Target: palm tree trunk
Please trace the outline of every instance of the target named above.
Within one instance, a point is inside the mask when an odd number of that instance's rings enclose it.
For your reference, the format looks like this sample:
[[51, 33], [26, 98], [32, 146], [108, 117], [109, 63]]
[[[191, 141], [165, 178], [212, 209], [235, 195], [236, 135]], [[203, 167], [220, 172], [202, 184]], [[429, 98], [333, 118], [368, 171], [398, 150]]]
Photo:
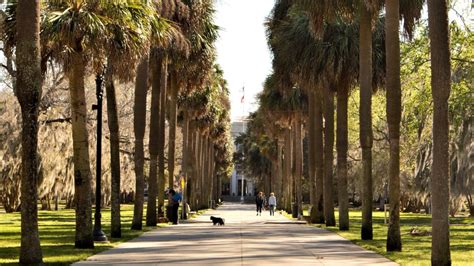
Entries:
[[303, 141], [302, 134], [302, 126], [301, 119], [298, 114], [295, 120], [295, 143], [295, 167], [294, 165], [295, 171], [295, 196], [297, 207], [298, 207], [297, 212], [299, 217], [302, 217], [303, 213], [302, 202], [302, 172], [303, 164], [302, 159], [303, 155], [302, 142]]
[[143, 141], [145, 130], [147, 93], [148, 87], [148, 57], [143, 57], [137, 69], [137, 72], [135, 88], [134, 113], [134, 123], [135, 145], [134, 161], [135, 167], [136, 184], [134, 206], [134, 212], [132, 226], [132, 230], [142, 230], [143, 209], [144, 201], [144, 189], [145, 185], [144, 174], [144, 145]]
[[314, 178], [313, 197], [314, 202], [312, 203], [311, 212], [311, 223], [324, 224], [324, 210], [323, 167], [323, 128], [322, 105], [321, 97], [318, 91], [310, 94], [310, 107], [311, 111], [310, 122], [310, 130], [309, 134], [311, 140], [310, 151], [313, 163], [313, 174]]
[[199, 209], [204, 209], [205, 207], [205, 194], [204, 196], [205, 184], [204, 179], [206, 167], [206, 162], [205, 158], [206, 152], [206, 140], [202, 132], [199, 137], [200, 137], [200, 143], [199, 156], [200, 160], [199, 165], [199, 200], [200, 204]]
[[205, 134], [203, 137], [202, 162], [203, 164], [202, 166], [201, 187], [201, 199], [205, 208], [208, 208], [208, 200], [207, 196], [208, 182], [208, 169], [209, 171], [208, 165], [209, 167], [208, 160], [208, 149], [209, 145], [208, 142], [208, 138]]
[[20, 257], [19, 262], [23, 265], [42, 265], [42, 253], [38, 230], [38, 214], [37, 205], [38, 197], [37, 190], [39, 179], [39, 158], [37, 149], [38, 143], [38, 112], [42, 89], [42, 78], [40, 62], [40, 5], [39, 1], [19, 1], [17, 7], [17, 41], [16, 55], [17, 69], [16, 94], [21, 107], [22, 119], [22, 132], [21, 136], [22, 154], [21, 197], [21, 238]]
[[183, 115], [182, 136], [183, 136], [182, 157], [181, 172], [184, 177], [184, 181], [185, 185], [183, 196], [183, 211], [184, 209], [183, 215], [184, 213], [183, 219], [187, 219], [185, 212], [186, 210], [186, 204], [188, 204], [189, 200], [188, 184], [189, 162], [190, 157], [189, 156], [190, 153], [189, 148], [190, 143], [189, 142], [189, 122], [188, 115], [186, 111], [183, 111]]
[[325, 218], [326, 226], [336, 226], [334, 211], [333, 188], [333, 163], [334, 157], [333, 153], [334, 147], [334, 92], [330, 89], [327, 86], [324, 90], [324, 112], [324, 157], [323, 161], [324, 165], [324, 177], [323, 181], [324, 191], [324, 214]]
[[148, 186], [148, 197], [146, 219], [146, 226], [156, 226], [157, 222], [157, 196], [158, 188], [157, 177], [158, 157], [159, 141], [158, 137], [159, 131], [159, 124], [160, 88], [161, 88], [160, 84], [162, 68], [161, 57], [157, 51], [153, 49], [150, 56], [150, 62], [152, 78], [151, 107], [150, 121], [149, 142], [150, 164]]
[[314, 158], [315, 148], [315, 141], [314, 137], [315, 127], [315, 116], [314, 112], [315, 98], [314, 92], [309, 91], [308, 96], [308, 125], [307, 129], [308, 139], [308, 145], [309, 149], [308, 154], [308, 172], [309, 176], [310, 196], [310, 205], [311, 205], [309, 213], [311, 223], [316, 223], [317, 202], [316, 191], [315, 168], [315, 162]]
[[429, 27], [429, 35], [431, 46], [431, 77], [432, 95], [434, 103], [433, 110], [433, 161], [431, 182], [432, 196], [432, 250], [431, 259], [432, 265], [450, 265], [449, 218], [448, 214], [449, 206], [449, 197], [450, 193], [449, 188], [449, 134], [448, 103], [451, 87], [451, 77], [449, 27], [447, 8], [447, 1], [443, 0], [436, 1], [430, 0], [428, 3]]
[[[269, 191], [270, 193], [274, 192], [275, 186], [274, 188], [275, 184], [276, 166], [276, 158], [271, 157], [270, 161], [271, 161], [270, 177], [269, 186]], [[268, 193], [267, 195], [269, 195]]]
[[164, 214], [163, 210], [164, 206], [165, 176], [165, 134], [166, 128], [165, 124], [166, 112], [166, 97], [168, 80], [168, 62], [167, 55], [163, 54], [163, 59], [161, 63], [162, 65], [160, 91], [160, 105], [159, 109], [160, 115], [159, 115], [158, 148], [158, 212], [158, 216], [163, 218]]
[[316, 189], [316, 219], [315, 223], [322, 224], [325, 222], [324, 211], [324, 190], [323, 183], [324, 185], [323, 166], [323, 119], [322, 102], [320, 93], [316, 92], [314, 96], [315, 97], [314, 112], [314, 128], [315, 126], [314, 135], [314, 143], [315, 147], [314, 154], [315, 169]]
[[191, 207], [193, 210], [197, 210], [196, 191], [196, 169], [197, 165], [196, 152], [196, 134], [195, 130], [194, 121], [190, 122], [189, 133], [189, 142], [190, 160], [189, 164], [190, 168], [189, 168], [191, 172], [189, 174], [190, 178], [189, 181], [191, 189], [189, 190], [190, 196], [190, 203]]
[[286, 210], [287, 204], [287, 189], [289, 180], [288, 176], [287, 165], [286, 161], [288, 156], [287, 155], [287, 136], [286, 129], [283, 130], [283, 136], [282, 155], [281, 159], [282, 171], [282, 186], [280, 198], [280, 203], [281, 201], [280, 208], [282, 210]]
[[171, 74], [170, 72], [171, 85], [173, 86], [170, 89], [169, 113], [169, 126], [168, 149], [168, 162], [169, 182], [168, 187], [173, 189], [174, 183], [175, 158], [176, 127], [177, 117], [177, 98], [179, 89], [177, 84], [176, 79], [175, 73]]
[[278, 141], [278, 145], [277, 150], [278, 150], [277, 167], [276, 191], [276, 197], [280, 197], [278, 198], [277, 199], [277, 207], [278, 209], [282, 209], [282, 203], [281, 199], [283, 198], [283, 179], [284, 181], [283, 174], [284, 174], [283, 169], [283, 162], [282, 158], [283, 154], [283, 142], [279, 137]]
[[[196, 158], [195, 154], [196, 146], [196, 135], [194, 123], [195, 122], [189, 121], [188, 140], [189, 160], [189, 168], [188, 168], [190, 172], [188, 174], [190, 178], [188, 180], [190, 188], [188, 191], [189, 193], [189, 205], [190, 203], [192, 209], [195, 210], [197, 209], [196, 202], [196, 184], [195, 186], [196, 180], [196, 172], [195, 170], [197, 161]], [[189, 116], [188, 119], [189, 120]]]
[[386, 113], [389, 132], [390, 152], [389, 169], [388, 173], [389, 177], [389, 190], [390, 214], [386, 246], [387, 251], [402, 251], [402, 246], [400, 232], [400, 139], [401, 103], [400, 64], [399, 18], [399, 0], [395, 0], [386, 2], [386, 13], [385, 26], [386, 40], [385, 44], [386, 48], [386, 71], [387, 75], [386, 82], [386, 96], [387, 100], [386, 107]]
[[111, 65], [108, 65], [106, 73], [106, 87], [107, 107], [108, 123], [110, 135], [111, 176], [111, 237], [116, 238], [120, 238], [121, 236], [120, 201], [120, 160], [119, 127], [116, 96], [115, 88], [113, 78], [113, 70]]
[[[89, 148], [87, 126], [87, 107], [85, 95], [84, 79], [85, 75], [85, 64], [82, 52], [78, 52], [82, 49], [80, 47], [72, 56], [71, 69], [69, 73], [70, 94], [72, 117], [73, 148], [74, 152], [73, 160], [74, 164], [76, 215], [76, 229], [75, 248], [93, 248], [92, 223], [91, 190], [91, 175], [89, 153]], [[77, 44], [78, 48], [81, 45]]]
[[348, 88], [344, 86], [337, 91], [337, 131], [336, 133], [337, 137], [336, 141], [337, 157], [337, 172], [339, 215], [339, 230], [349, 230], [349, 215], [348, 202], [347, 179], [348, 170], [347, 165], [348, 137]]
[[203, 136], [201, 132], [198, 134], [199, 142], [198, 154], [199, 158], [198, 171], [199, 193], [198, 191], [199, 199], [199, 209], [203, 209], [205, 203], [203, 199], [203, 189], [204, 167], [204, 157], [205, 141]]
[[360, 69], [360, 113], [360, 142], [362, 150], [362, 162], [363, 166], [362, 177], [362, 217], [361, 236], [362, 240], [369, 240], [373, 239], [372, 217], [372, 200], [373, 196], [372, 181], [372, 145], [373, 141], [372, 128], [371, 107], [372, 85], [372, 37], [371, 33], [372, 23], [371, 13], [366, 8], [364, 1], [361, 1], [360, 14], [360, 53], [359, 57]]
[[286, 185], [285, 198], [286, 199], [285, 206], [287, 212], [291, 214], [292, 206], [291, 207], [292, 199], [292, 184], [293, 180], [292, 175], [292, 156], [291, 133], [291, 129], [287, 128], [289, 129], [285, 129], [286, 134], [285, 137], [285, 168], [286, 172], [285, 175], [287, 179]]
[[212, 187], [213, 194], [212, 199], [214, 200], [216, 207], [218, 202], [219, 196], [219, 188], [218, 190], [219, 182], [219, 178], [216, 172], [216, 164], [215, 157], [216, 151], [214, 147], [212, 147], [211, 152], [211, 159], [212, 163], [211, 164], [211, 170], [213, 183], [213, 189]]

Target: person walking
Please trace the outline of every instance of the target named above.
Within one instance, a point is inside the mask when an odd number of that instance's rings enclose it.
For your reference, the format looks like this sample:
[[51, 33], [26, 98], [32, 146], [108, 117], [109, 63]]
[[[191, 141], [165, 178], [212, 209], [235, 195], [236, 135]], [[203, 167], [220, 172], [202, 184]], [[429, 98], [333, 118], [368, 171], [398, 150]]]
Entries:
[[259, 215], [261, 216], [262, 209], [264, 202], [263, 192], [259, 192], [257, 196], [256, 197], [257, 216]]
[[273, 192], [271, 192], [270, 195], [268, 202], [269, 206], [270, 214], [270, 216], [274, 216], [275, 208], [277, 203], [276, 198]]

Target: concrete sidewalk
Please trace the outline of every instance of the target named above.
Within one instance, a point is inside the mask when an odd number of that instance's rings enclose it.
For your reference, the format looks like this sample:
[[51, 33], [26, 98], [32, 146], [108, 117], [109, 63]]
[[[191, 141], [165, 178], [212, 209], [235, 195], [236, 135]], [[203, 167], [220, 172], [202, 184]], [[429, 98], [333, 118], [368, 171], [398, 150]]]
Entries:
[[[89, 257], [87, 261], [80, 262], [73, 265], [144, 265], [167, 264], [179, 265], [183, 264], [204, 265], [351, 265], [397, 265], [397, 264], [373, 252], [365, 250], [334, 233], [292, 221], [277, 213], [273, 217], [267, 212], [257, 217], [253, 206], [233, 203], [228, 203], [215, 210], [211, 210], [200, 216], [179, 225], [165, 227], [146, 233], [139, 237], [102, 253]], [[210, 219], [211, 215], [225, 218], [226, 225], [221, 227], [212, 225]]]

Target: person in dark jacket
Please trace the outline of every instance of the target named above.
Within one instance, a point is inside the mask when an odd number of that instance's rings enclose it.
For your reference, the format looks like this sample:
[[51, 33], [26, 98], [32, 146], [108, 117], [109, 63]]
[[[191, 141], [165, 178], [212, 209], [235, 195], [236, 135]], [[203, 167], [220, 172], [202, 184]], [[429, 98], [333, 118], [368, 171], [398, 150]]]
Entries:
[[257, 216], [259, 215], [261, 216], [262, 209], [264, 202], [263, 192], [259, 192], [257, 196], [256, 197]]
[[178, 225], [178, 214], [179, 204], [182, 200], [181, 194], [172, 189], [170, 189], [169, 192], [169, 199], [171, 210], [171, 222], [176, 225], [177, 223]]

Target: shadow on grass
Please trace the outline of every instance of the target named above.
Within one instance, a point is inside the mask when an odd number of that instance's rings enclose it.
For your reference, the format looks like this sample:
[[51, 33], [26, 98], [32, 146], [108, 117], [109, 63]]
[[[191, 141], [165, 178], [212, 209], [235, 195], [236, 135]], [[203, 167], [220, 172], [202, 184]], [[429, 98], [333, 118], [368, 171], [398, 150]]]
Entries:
[[[78, 249], [74, 248], [75, 231], [75, 215], [74, 210], [44, 211], [39, 211], [39, 231], [44, 261], [46, 265], [69, 265], [74, 262], [85, 259], [92, 255], [103, 251], [139, 236], [144, 232], [151, 230], [159, 227], [148, 227], [144, 226], [142, 231], [130, 230], [133, 212], [133, 205], [122, 205], [122, 238], [110, 238], [110, 209], [103, 210], [102, 225], [102, 229], [108, 236], [110, 242], [105, 244], [96, 244], [94, 249]], [[20, 213], [0, 215], [0, 265], [18, 265], [18, 258], [20, 250]]]

